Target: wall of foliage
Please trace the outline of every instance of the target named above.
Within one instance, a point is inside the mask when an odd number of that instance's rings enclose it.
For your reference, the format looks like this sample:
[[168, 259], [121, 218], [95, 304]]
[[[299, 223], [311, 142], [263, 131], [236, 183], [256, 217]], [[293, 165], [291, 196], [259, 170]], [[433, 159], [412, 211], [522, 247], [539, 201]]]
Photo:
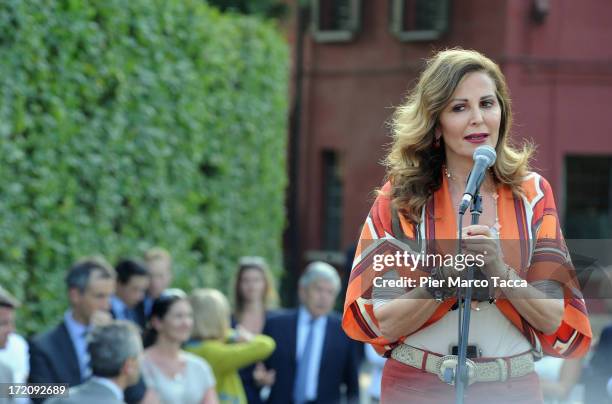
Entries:
[[122, 256], [138, 256], [153, 244], [167, 248], [174, 256], [176, 285], [188, 289], [199, 286], [216, 286], [226, 291], [239, 255], [264, 255], [278, 272], [281, 264], [281, 239], [284, 223], [285, 158], [287, 115], [288, 49], [284, 37], [273, 24], [254, 17], [222, 14], [199, 0], [70, 0], [36, 1], [8, 0], [0, 2], [0, 283], [25, 303], [18, 313], [20, 330], [30, 334], [57, 322], [67, 303], [64, 282], [65, 271], [77, 257], [100, 253], [113, 263]]

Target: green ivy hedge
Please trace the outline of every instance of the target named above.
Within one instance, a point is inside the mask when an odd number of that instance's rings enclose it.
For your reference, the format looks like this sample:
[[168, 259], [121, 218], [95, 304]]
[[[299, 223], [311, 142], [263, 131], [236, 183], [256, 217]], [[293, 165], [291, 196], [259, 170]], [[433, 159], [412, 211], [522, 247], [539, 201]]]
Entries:
[[100, 253], [114, 263], [120, 256], [137, 256], [152, 245], [162, 245], [174, 255], [176, 285], [186, 288], [207, 285], [226, 290], [239, 255], [264, 255], [278, 272], [281, 264], [281, 238], [284, 225], [284, 203], [288, 65], [288, 48], [276, 26], [253, 17], [222, 14], [199, 0], [65, 0], [43, 1], [4, 0], [0, 4], [0, 282], [25, 303], [18, 313], [20, 330], [30, 334], [57, 322], [67, 303], [63, 280], [66, 270], [77, 257]]

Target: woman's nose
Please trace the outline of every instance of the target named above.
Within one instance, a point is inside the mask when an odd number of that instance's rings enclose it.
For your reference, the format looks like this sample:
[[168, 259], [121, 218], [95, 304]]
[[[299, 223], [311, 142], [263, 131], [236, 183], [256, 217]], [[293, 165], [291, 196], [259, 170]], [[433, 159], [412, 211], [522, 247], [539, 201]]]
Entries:
[[471, 120], [471, 124], [478, 124], [482, 123], [483, 119], [482, 112], [480, 109], [481, 108], [472, 108]]

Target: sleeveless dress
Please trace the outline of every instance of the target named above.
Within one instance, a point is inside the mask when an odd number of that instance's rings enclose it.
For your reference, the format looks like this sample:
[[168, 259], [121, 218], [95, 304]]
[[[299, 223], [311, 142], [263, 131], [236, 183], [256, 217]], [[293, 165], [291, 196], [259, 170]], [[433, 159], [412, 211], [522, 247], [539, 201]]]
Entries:
[[208, 390], [216, 384], [214, 376], [210, 367], [204, 360], [191, 353], [181, 351], [180, 355], [185, 360], [186, 364], [184, 371], [173, 378], [169, 377], [150, 360], [145, 356], [142, 362], [142, 370], [146, 385], [155, 390], [159, 397], [162, 404], [199, 404]]

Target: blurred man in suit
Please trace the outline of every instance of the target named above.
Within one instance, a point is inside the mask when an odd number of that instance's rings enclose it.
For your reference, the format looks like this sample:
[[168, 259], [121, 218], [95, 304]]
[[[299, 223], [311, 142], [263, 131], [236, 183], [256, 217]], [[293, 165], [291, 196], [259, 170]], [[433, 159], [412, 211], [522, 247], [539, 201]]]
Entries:
[[275, 339], [278, 348], [266, 362], [267, 367], [276, 370], [276, 381], [272, 387], [267, 402], [271, 404], [303, 404], [307, 403], [326, 404], [335, 404], [340, 401], [342, 384], [346, 387], [347, 403], [357, 403], [359, 398], [357, 348], [357, 344], [348, 338], [341, 328], [341, 318], [339, 313], [331, 312], [340, 288], [340, 278], [333, 267], [323, 262], [314, 262], [309, 264], [299, 281], [299, 294], [301, 305], [298, 309], [288, 311], [268, 320], [263, 331]]
[[111, 312], [114, 318], [118, 319], [131, 321], [138, 325], [143, 330], [145, 326], [145, 319], [135, 307], [142, 302], [150, 282], [148, 269], [144, 263], [131, 259], [124, 259], [119, 262], [115, 268], [117, 275], [116, 291], [111, 300]]
[[87, 334], [92, 324], [99, 324], [108, 323], [111, 319], [109, 312], [110, 304], [110, 298], [115, 288], [115, 272], [107, 263], [97, 259], [86, 259], [74, 265], [69, 271], [66, 278], [70, 308], [64, 315], [63, 321], [51, 330], [36, 336], [31, 341], [30, 374], [29, 381], [33, 383], [48, 383], [55, 382], [68, 383], [72, 386], [82, 383], [90, 376], [89, 359], [86, 340]]
[[[103, 260], [95, 258], [89, 258], [78, 262], [69, 271], [66, 278], [70, 308], [64, 315], [63, 321], [51, 330], [36, 336], [30, 341], [30, 374], [27, 382], [34, 383], [68, 383], [71, 387], [85, 382], [91, 375], [90, 359], [87, 350], [87, 335], [93, 325], [101, 325], [108, 324], [112, 319], [109, 311], [110, 305], [110, 298], [115, 288], [115, 270]], [[136, 403], [141, 401], [145, 395], [146, 388], [142, 379], [138, 384], [128, 389], [125, 396], [127, 402]], [[32, 399], [35, 403], [43, 401], [39, 399]]]
[[107, 325], [94, 327], [88, 338], [88, 350], [92, 372], [92, 377], [83, 384], [70, 388], [67, 398], [54, 398], [46, 402], [50, 404], [116, 404], [123, 403], [123, 389], [138, 382], [140, 375], [140, 358], [142, 354], [142, 344], [139, 331], [133, 323], [121, 320], [116, 320]]

